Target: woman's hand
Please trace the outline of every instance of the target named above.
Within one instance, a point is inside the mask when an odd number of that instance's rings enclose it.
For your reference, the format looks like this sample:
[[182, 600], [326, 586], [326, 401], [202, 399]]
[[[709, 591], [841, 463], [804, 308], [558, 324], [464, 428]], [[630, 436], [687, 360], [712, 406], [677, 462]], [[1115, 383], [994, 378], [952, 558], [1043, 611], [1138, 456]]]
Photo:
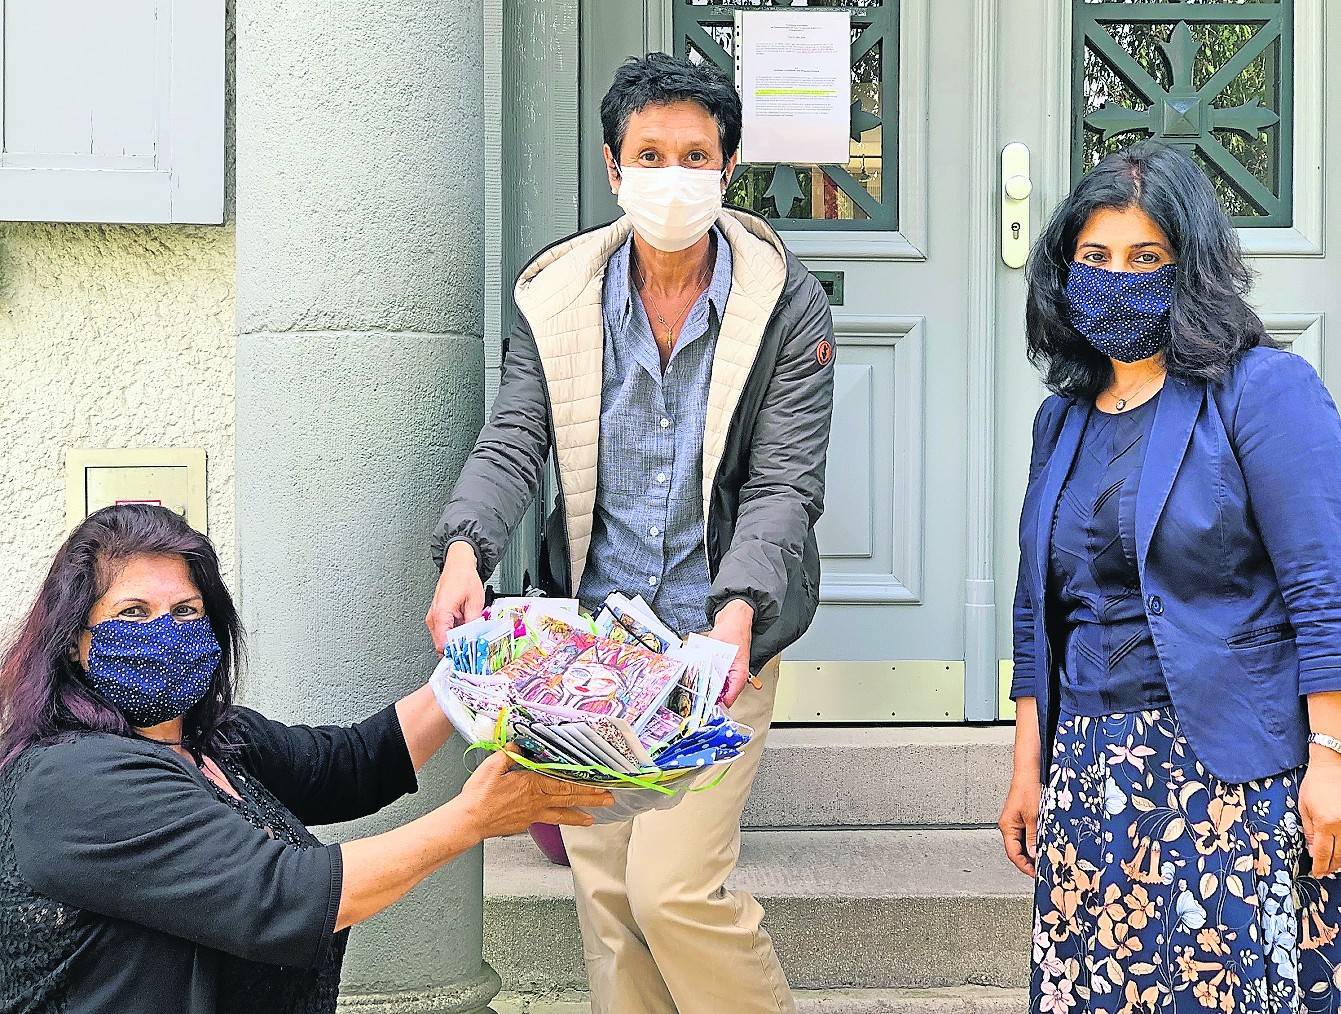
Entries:
[[1012, 780], [998, 825], [1001, 832], [1007, 857], [1021, 872], [1031, 877], [1036, 874], [1036, 850], [1037, 826], [1041, 794], [1041, 789], [1036, 770], [1032, 773], [1018, 773]]
[[457, 626], [478, 618], [483, 613], [485, 593], [478, 571], [478, 564], [474, 549], [469, 543], [457, 541], [448, 548], [443, 569], [436, 587], [432, 603], [425, 622], [437, 651], [441, 655], [448, 632]]
[[606, 790], [557, 780], [518, 768], [508, 753], [498, 752], [488, 758], [465, 784], [458, 799], [473, 833], [481, 840], [520, 833], [534, 823], [587, 826], [593, 823], [593, 817], [578, 808], [600, 808], [613, 804], [613, 796]]
[[609, 806], [614, 800], [608, 791], [561, 782], [514, 768], [514, 761], [503, 752], [490, 756], [466, 783], [460, 795], [412, 822], [379, 835], [353, 840], [342, 845], [344, 875], [336, 927], [338, 931], [361, 922], [399, 900], [429, 874], [487, 839], [519, 833], [535, 822], [584, 826], [592, 823], [592, 816], [575, 808]]
[[[1310, 744], [1308, 766], [1300, 790], [1299, 804], [1301, 821], [1312, 861], [1312, 876], [1319, 877], [1334, 873], [1341, 865], [1341, 756], [1321, 744]], [[1311, 731], [1337, 736], [1341, 731], [1341, 692], [1318, 692], [1306, 696]]]
[[[754, 616], [754, 609], [749, 603], [739, 599], [729, 602], [717, 612], [710, 638], [737, 646], [737, 653], [730, 667], [727, 683], [722, 693], [722, 704], [729, 709], [741, 694], [747, 682], [752, 682], [749, 666]], [[756, 690], [762, 685], [756, 683]]]
[[1040, 769], [1041, 749], [1035, 697], [1021, 697], [1016, 702], [1016, 721], [1012, 780], [998, 825], [1003, 837], [1006, 855], [1017, 868], [1030, 877], [1036, 875], [1036, 845], [1038, 816], [1041, 796]]
[[1318, 877], [1329, 875], [1341, 868], [1341, 756], [1324, 746], [1313, 744], [1310, 748], [1310, 760], [1300, 790], [1299, 806], [1304, 833], [1313, 862], [1311, 876]]

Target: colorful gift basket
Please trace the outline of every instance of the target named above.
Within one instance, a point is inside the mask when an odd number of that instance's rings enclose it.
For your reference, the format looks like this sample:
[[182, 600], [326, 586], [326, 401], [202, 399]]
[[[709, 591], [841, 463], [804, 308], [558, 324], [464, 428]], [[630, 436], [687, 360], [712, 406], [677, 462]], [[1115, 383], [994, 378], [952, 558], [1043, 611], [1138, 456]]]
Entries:
[[642, 599], [611, 595], [594, 618], [582, 614], [575, 600], [520, 598], [496, 600], [483, 617], [450, 631], [441, 661], [430, 681], [436, 700], [472, 749], [505, 750], [511, 744], [517, 764], [551, 777], [610, 788], [616, 805], [593, 813], [599, 822], [626, 820], [640, 812], [674, 806], [687, 791], [701, 791], [717, 783], [754, 733], [730, 719], [720, 704], [735, 646], [695, 634], [683, 640], [668, 629]]

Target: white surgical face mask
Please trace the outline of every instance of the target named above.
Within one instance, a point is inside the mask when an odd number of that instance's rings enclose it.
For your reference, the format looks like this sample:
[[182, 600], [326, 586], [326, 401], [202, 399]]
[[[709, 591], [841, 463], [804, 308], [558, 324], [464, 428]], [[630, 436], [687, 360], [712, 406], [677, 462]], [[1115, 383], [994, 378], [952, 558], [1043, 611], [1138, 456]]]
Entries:
[[659, 168], [640, 166], [620, 166], [621, 184], [618, 193], [618, 204], [627, 213], [635, 230], [652, 246], [661, 251], [673, 252], [689, 248], [704, 236], [716, 221], [722, 205], [722, 170], [692, 169], [678, 166]]

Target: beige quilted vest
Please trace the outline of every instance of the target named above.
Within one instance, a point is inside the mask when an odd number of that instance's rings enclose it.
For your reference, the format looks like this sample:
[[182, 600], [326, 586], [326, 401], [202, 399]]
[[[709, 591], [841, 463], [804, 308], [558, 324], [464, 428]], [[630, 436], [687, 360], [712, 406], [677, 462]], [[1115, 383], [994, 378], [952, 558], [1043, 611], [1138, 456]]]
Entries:
[[[602, 291], [607, 262], [632, 229], [627, 217], [607, 226], [575, 237], [545, 251], [524, 270], [515, 288], [515, 304], [530, 326], [539, 351], [552, 407], [559, 478], [568, 526], [572, 588], [580, 587], [591, 537], [597, 481], [603, 350]], [[765, 328], [783, 288], [788, 270], [781, 241], [769, 227], [755, 217], [725, 208], [716, 223], [731, 246], [733, 261], [731, 288], [713, 358], [703, 448], [703, 491], [705, 524], [729, 425], [756, 358]]]

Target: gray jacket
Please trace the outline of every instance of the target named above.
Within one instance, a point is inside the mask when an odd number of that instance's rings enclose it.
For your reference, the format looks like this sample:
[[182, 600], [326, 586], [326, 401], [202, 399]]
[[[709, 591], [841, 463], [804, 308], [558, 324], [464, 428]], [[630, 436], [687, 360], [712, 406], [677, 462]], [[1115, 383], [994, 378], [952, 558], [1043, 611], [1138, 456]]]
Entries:
[[[732, 286], [714, 356], [703, 451], [705, 539], [712, 581], [708, 615], [736, 597], [750, 602], [756, 612], [751, 664], [755, 671], [801, 636], [811, 623], [818, 603], [820, 568], [814, 528], [823, 510], [825, 466], [832, 410], [834, 345], [832, 319], [824, 290], [761, 217], [734, 209], [724, 209], [717, 223], [733, 250]], [[542, 251], [520, 274], [515, 293], [519, 322], [506, 345], [501, 383], [491, 415], [463, 469], [431, 542], [440, 567], [449, 544], [463, 539], [475, 548], [482, 577], [493, 571], [540, 484], [548, 454], [556, 456], [560, 489], [557, 508], [547, 521], [542, 558], [542, 587], [553, 595], [574, 596], [586, 564], [595, 502], [603, 347], [601, 299], [606, 262], [631, 231], [627, 218], [565, 239]]]

